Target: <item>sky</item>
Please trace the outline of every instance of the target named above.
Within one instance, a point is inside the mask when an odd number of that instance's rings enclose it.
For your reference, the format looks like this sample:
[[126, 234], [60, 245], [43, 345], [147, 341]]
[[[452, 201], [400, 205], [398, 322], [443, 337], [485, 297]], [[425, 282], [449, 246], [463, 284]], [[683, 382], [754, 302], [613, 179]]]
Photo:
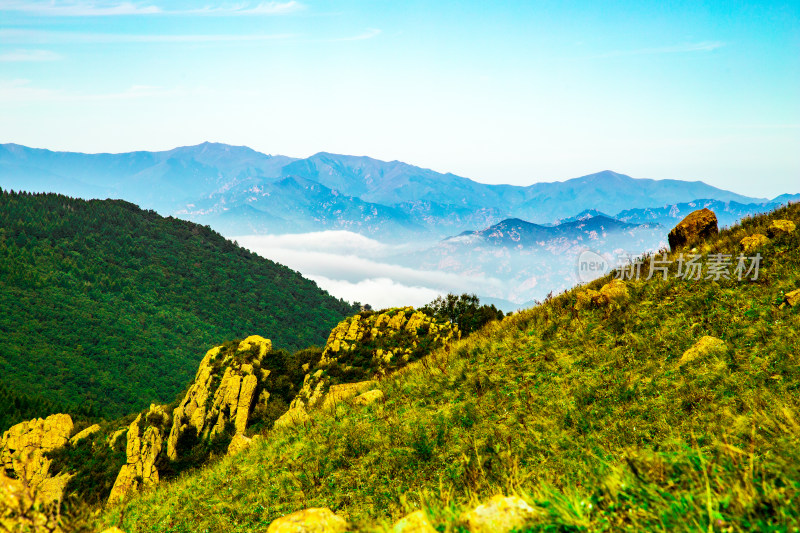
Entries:
[[641, 178], [699, 180], [757, 198], [800, 191], [800, 2], [678, 1], [460, 1], [332, 1], [298, 0], [232, 3], [154, 0], [38, 1], [0, 0], [0, 140], [41, 148], [89, 152], [160, 150], [208, 141], [245, 145], [266, 153], [304, 157], [323, 151], [397, 160], [490, 183], [525, 184], [566, 179], [608, 169]]

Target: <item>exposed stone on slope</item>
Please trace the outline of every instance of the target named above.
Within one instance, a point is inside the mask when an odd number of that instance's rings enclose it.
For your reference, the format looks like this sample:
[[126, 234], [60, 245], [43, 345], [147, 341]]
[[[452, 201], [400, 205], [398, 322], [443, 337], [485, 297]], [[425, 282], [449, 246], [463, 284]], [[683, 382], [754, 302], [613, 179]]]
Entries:
[[267, 533], [340, 533], [348, 531], [347, 522], [327, 508], [308, 508], [277, 519], [271, 523], [267, 530]]
[[76, 444], [81, 440], [92, 435], [97, 432], [101, 429], [99, 424], [95, 424], [86, 428], [75, 435], [69, 440], [70, 444], [74, 446]]
[[594, 306], [599, 307], [618, 306], [629, 299], [629, 292], [625, 281], [619, 279], [615, 279], [610, 282], [602, 286], [600, 290], [587, 289], [576, 294], [577, 301], [575, 307], [577, 310]]
[[742, 247], [744, 252], [749, 252], [757, 249], [769, 243], [769, 239], [765, 235], [756, 233], [752, 235], [745, 237], [739, 242]]
[[717, 217], [712, 210], [706, 208], [694, 211], [688, 215], [671, 230], [668, 236], [668, 240], [671, 250], [674, 251], [681, 247], [692, 245], [702, 241], [718, 233]]
[[66, 446], [74, 424], [68, 414], [56, 414], [43, 419], [36, 419], [15, 425], [5, 432], [0, 443], [0, 465], [6, 473], [22, 480], [29, 486], [42, 492], [41, 501], [50, 501], [60, 498], [63, 487], [69, 479], [69, 475], [63, 475], [53, 478], [49, 478], [49, 469], [52, 461], [44, 456], [45, 453]]
[[382, 390], [371, 390], [361, 394], [354, 398], [353, 402], [357, 405], [368, 405], [383, 400], [385, 396]]
[[777, 219], [773, 220], [767, 230], [767, 235], [771, 238], [775, 238], [780, 236], [789, 234], [795, 231], [796, 227], [795, 223], [793, 221], [784, 219]]
[[506, 497], [499, 495], [493, 497], [487, 502], [464, 514], [461, 519], [470, 533], [506, 533], [515, 530], [520, 530], [537, 516], [537, 512], [520, 497]]
[[250, 447], [255, 440], [262, 438], [258, 435], [254, 436], [253, 438], [249, 438], [242, 434], [236, 434], [232, 439], [227, 449], [227, 455], [235, 455], [246, 449]]
[[392, 529], [392, 533], [435, 533], [437, 532], [428, 520], [424, 512], [420, 510], [418, 510], [406, 516], [395, 523]]
[[325, 396], [321, 406], [324, 410], [335, 408], [336, 404], [350, 399], [355, 397], [359, 394], [368, 390], [376, 385], [376, 381], [364, 381], [362, 382], [348, 383], [336, 385], [332, 385]]
[[228, 424], [232, 424], [235, 434], [242, 434], [246, 431], [247, 422], [254, 405], [265, 405], [270, 394], [265, 390], [255, 399], [259, 383], [269, 376], [270, 371], [261, 368], [262, 360], [272, 348], [270, 340], [254, 334], [240, 342], [235, 353], [222, 352], [222, 347], [216, 347], [209, 350], [201, 362], [195, 379], [181, 402], [173, 413], [173, 422], [167, 443], [167, 456], [174, 461], [178, 456], [178, 440], [190, 429], [203, 438], [213, 438], [224, 432]]
[[786, 305], [793, 307], [800, 304], [800, 289], [796, 289], [785, 294], [783, 302], [781, 305], [782, 307]]
[[679, 361], [680, 364], [684, 364], [701, 358], [714, 353], [721, 353], [726, 350], [726, 346], [723, 340], [710, 336], [704, 336], [691, 347], [685, 351]]
[[140, 413], [130, 426], [127, 433], [126, 464], [122, 466], [107, 502], [112, 505], [124, 500], [132, 493], [137, 491], [141, 487], [147, 488], [158, 483], [159, 477], [155, 463], [163, 445], [162, 425], [168, 422], [163, 418], [166, 414], [163, 406], [151, 405], [149, 412], [144, 416]]

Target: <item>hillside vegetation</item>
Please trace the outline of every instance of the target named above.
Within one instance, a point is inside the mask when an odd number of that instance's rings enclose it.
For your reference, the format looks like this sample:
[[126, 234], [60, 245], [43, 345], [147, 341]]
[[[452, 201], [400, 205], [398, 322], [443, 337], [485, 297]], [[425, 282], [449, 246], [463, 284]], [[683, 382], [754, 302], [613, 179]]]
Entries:
[[[800, 514], [800, 340], [800, 306], [781, 305], [788, 292], [800, 287], [800, 231], [763, 241], [758, 251], [763, 257], [759, 280], [684, 280], [671, 276], [629, 282], [603, 304], [600, 298], [593, 305], [585, 287], [562, 294], [535, 308], [492, 323], [466, 339], [454, 343], [378, 382], [386, 400], [365, 406], [341, 401], [332, 414], [317, 410], [302, 424], [273, 429], [247, 450], [104, 511], [95, 526], [119, 525], [125, 532], [264, 531], [273, 520], [294, 510], [325, 506], [350, 521], [353, 529], [382, 530], [407, 513], [422, 508], [438, 531], [459, 531], [462, 511], [494, 493], [518, 493], [538, 512], [530, 531], [635, 530], [706, 531], [797, 531]], [[800, 205], [796, 204], [726, 230], [698, 249], [702, 254], [740, 254], [740, 240], [755, 233], [764, 234], [772, 219], [800, 220]], [[608, 276], [589, 285], [598, 290], [610, 281]], [[711, 349], [689, 351], [700, 342]]]
[[120, 416], [156, 402], [168, 403], [191, 380], [199, 362], [198, 354], [222, 339], [241, 338], [256, 332], [268, 332], [277, 347], [295, 350], [324, 343], [332, 327], [357, 309], [333, 297], [296, 272], [243, 249], [207, 227], [159, 215], [119, 200], [85, 201], [52, 194], [17, 193], [0, 190], [0, 352], [0, 385], [20, 396], [36, 396], [23, 409], [13, 402], [0, 404], [0, 431], [21, 419], [51, 414], [46, 401], [56, 401], [70, 412], [96, 411], [108, 418]]

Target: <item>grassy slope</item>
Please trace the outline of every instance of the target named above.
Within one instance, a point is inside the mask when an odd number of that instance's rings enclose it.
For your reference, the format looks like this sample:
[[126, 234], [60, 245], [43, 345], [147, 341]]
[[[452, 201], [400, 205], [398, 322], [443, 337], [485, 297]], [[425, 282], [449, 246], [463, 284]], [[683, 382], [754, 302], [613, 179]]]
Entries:
[[[136, 498], [123, 508], [107, 509], [99, 520], [104, 524], [121, 523], [124, 531], [260, 531], [278, 516], [304, 507], [327, 506], [361, 526], [379, 529], [410, 510], [425, 507], [441, 530], [457, 530], [456, 517], [467, 505], [496, 492], [517, 492], [545, 513], [534, 529], [731, 530], [797, 530], [800, 513], [800, 370], [798, 366], [800, 311], [776, 306], [783, 294], [800, 286], [800, 232], [763, 248], [762, 279], [757, 282], [654, 280], [630, 283], [631, 301], [616, 312], [596, 309], [573, 312], [574, 291], [495, 324], [380, 383], [388, 401], [365, 408], [341, 405], [334, 418], [318, 413], [311, 424], [274, 432], [252, 449]], [[772, 218], [800, 219], [800, 204], [725, 231], [706, 251], [738, 252], [736, 244], [745, 235], [764, 230]], [[725, 339], [728, 354], [679, 366], [680, 355], [704, 334]]]
[[[19, 393], [34, 393], [43, 399], [75, 406], [92, 402], [105, 417], [116, 417], [156, 402], [170, 401], [196, 373], [200, 353], [220, 340], [260, 333], [271, 338], [277, 347], [295, 349], [324, 343], [331, 328], [354, 310], [349, 304], [331, 296], [295, 271], [246, 251], [205, 226], [157, 215], [120, 200], [85, 201], [54, 194], [38, 195], [0, 192], [0, 334], [0, 382]], [[0, 406], [6, 417], [32, 416], [17, 409], [7, 412]]]

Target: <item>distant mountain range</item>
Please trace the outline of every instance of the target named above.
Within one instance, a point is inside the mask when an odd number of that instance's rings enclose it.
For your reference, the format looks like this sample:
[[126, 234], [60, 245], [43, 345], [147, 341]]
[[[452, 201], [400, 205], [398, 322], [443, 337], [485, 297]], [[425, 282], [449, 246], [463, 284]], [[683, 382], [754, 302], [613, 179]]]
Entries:
[[701, 201], [713, 201], [725, 206], [722, 211], [730, 214], [730, 223], [744, 215], [767, 210], [777, 201], [743, 196], [696, 181], [635, 179], [609, 170], [561, 182], [539, 183], [528, 186], [482, 184], [453, 174], [444, 174], [396, 161], [386, 162], [366, 157], [319, 153], [304, 159], [260, 153], [249, 148], [212, 143], [158, 152], [134, 152], [118, 154], [90, 154], [48, 151], [14, 144], [0, 144], [0, 186], [7, 189], [61, 193], [84, 198], [121, 198], [162, 213], [210, 225], [225, 234], [278, 233], [344, 229], [378, 238], [409, 239], [424, 235], [434, 239], [491, 226], [512, 217], [543, 226], [570, 220], [576, 213], [587, 210], [597, 213], [619, 213], [618, 220], [631, 223], [664, 223], [673, 218], [674, 207]]

